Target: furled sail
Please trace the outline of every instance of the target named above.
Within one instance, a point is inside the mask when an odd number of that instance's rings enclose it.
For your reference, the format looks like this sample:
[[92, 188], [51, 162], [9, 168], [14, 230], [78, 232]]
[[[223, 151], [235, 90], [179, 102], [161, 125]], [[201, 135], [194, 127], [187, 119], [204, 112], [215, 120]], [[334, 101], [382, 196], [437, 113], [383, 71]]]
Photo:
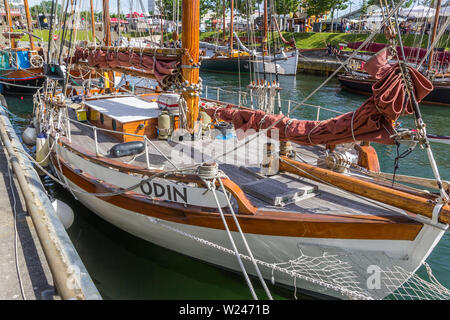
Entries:
[[137, 53], [133, 50], [105, 50], [101, 48], [95, 49], [77, 48], [72, 56], [65, 61], [75, 64], [85, 61], [89, 67], [101, 69], [108, 69], [113, 70], [119, 68], [128, 68], [130, 72], [134, 70], [145, 74], [157, 80], [160, 85], [167, 86], [169, 78], [173, 79], [176, 74], [179, 73], [179, 67], [181, 63], [180, 57], [176, 55], [158, 55], [142, 51]]
[[[267, 114], [263, 111], [240, 108], [229, 106], [225, 108], [217, 107], [208, 107], [204, 110], [212, 117], [218, 118], [224, 121], [233, 123], [237, 130], [238, 138], [244, 138], [249, 129], [259, 131], [271, 127], [279, 130], [279, 136], [281, 140], [287, 140], [306, 145], [329, 144], [337, 144], [358, 141], [371, 141], [386, 144], [394, 144], [394, 140], [390, 137], [394, 134], [393, 123], [402, 115], [414, 113], [411, 102], [407, 96], [399, 64], [387, 64], [387, 51], [383, 51], [373, 57], [366, 63], [365, 70], [374, 77], [379, 79], [372, 87], [373, 95], [356, 110], [324, 121], [312, 121], [291, 119], [282, 115]], [[409, 67], [412, 82], [417, 101], [420, 102], [433, 88], [432, 83], [415, 69]]]

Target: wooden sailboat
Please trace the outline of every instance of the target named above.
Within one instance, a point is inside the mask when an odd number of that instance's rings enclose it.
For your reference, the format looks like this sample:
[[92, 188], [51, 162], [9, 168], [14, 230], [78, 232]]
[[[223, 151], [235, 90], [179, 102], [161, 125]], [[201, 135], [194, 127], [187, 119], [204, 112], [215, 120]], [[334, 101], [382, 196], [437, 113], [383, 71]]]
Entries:
[[[292, 50], [283, 50], [269, 55], [268, 50], [268, 15], [267, 0], [264, 1], [264, 26], [263, 49], [262, 53], [253, 52], [244, 46], [240, 41], [237, 35], [233, 30], [234, 12], [234, 1], [231, 0], [230, 36], [229, 39], [229, 48], [205, 44], [208, 55], [202, 58], [201, 70], [206, 71], [235, 74], [246, 73], [260, 73], [286, 75], [296, 75], [298, 60], [298, 52], [294, 45]], [[240, 47], [238, 50], [234, 50], [233, 44], [235, 37]], [[224, 35], [225, 33], [225, 25], [224, 27]]]
[[29, 34], [30, 48], [21, 48], [17, 47], [17, 42], [24, 34], [20, 32], [14, 32], [12, 22], [8, 0], [4, 0], [6, 17], [9, 30], [2, 35], [9, 40], [10, 48], [1, 50], [0, 53], [0, 79], [1, 83], [0, 88], [0, 92], [8, 93], [33, 94], [42, 85], [45, 79], [43, 75], [44, 55], [42, 48], [35, 46], [32, 33], [31, 21], [31, 17], [29, 9], [28, 0], [24, 0], [27, 24], [27, 33]]
[[[433, 84], [434, 90], [422, 101], [425, 103], [446, 106], [450, 106], [450, 52], [446, 51], [436, 52], [432, 49], [428, 58], [429, 62], [420, 70], [425, 74], [429, 74]], [[348, 71], [343, 74], [338, 75], [338, 79], [343, 89], [356, 93], [366, 95], [371, 95], [373, 86], [377, 80], [364, 71], [363, 66], [364, 62], [370, 59], [371, 55], [367, 56], [361, 56], [358, 60], [359, 70], [354, 70], [350, 67]], [[412, 65], [418, 65], [422, 59], [427, 53], [427, 49], [403, 47], [407, 61]], [[437, 2], [436, 16], [434, 21], [430, 44], [434, 42], [436, 38], [439, 19], [439, 13], [441, 5], [441, 1]], [[386, 49], [387, 45], [376, 43], [370, 43], [363, 48], [364, 51], [376, 53]], [[349, 43], [348, 47], [356, 49], [361, 43], [357, 42], [355, 43]], [[402, 51], [402, 47], [398, 46], [394, 49], [397, 51], [397, 55], [401, 57]], [[431, 74], [431, 69], [435, 71]]]
[[[372, 91], [372, 86], [376, 83], [376, 79], [369, 77], [367, 73], [358, 73], [353, 72], [349, 73], [345, 73], [337, 76], [342, 88], [351, 92], [364, 95], [371, 95]], [[430, 104], [445, 106], [450, 106], [450, 79], [440, 78], [442, 79], [434, 79], [433, 84], [434, 89], [423, 101], [423, 103]]]
[[[71, 91], [83, 101], [75, 106], [66, 100], [62, 92], [56, 95], [44, 93], [36, 97], [35, 118], [40, 129], [48, 134], [51, 165], [59, 181], [82, 203], [105, 220], [134, 235], [174, 251], [232, 270], [241, 271], [283, 285], [301, 289], [313, 294], [342, 298], [383, 298], [392, 293], [408, 279], [426, 259], [447, 229], [450, 218], [450, 208], [445, 189], [449, 186], [438, 179], [434, 187], [440, 187], [441, 195], [422, 191], [398, 184], [393, 186], [380, 178], [374, 178], [379, 169], [377, 156], [369, 141], [393, 143], [391, 132], [379, 131], [378, 124], [391, 129], [388, 115], [392, 106], [387, 106], [384, 114], [378, 114], [372, 99], [358, 111], [327, 122], [301, 121], [199, 97], [199, 0], [184, 0], [182, 6], [182, 49], [82, 48], [68, 60], [73, 63], [85, 62], [104, 71], [118, 70], [158, 80], [163, 88], [171, 82], [180, 88], [179, 93], [158, 93], [146, 87], [135, 88], [134, 94], [123, 90], [112, 89], [108, 92], [78, 88]], [[383, 268], [402, 268], [409, 276], [391, 285], [359, 291], [358, 284], [365, 287], [373, 265]], [[274, 132], [262, 141], [258, 132], [272, 127], [279, 128], [280, 141], [276, 141]], [[421, 79], [419, 101], [429, 91], [427, 79]], [[249, 139], [244, 150], [236, 147], [243, 134]], [[366, 127], [368, 112], [378, 125]], [[87, 123], [78, 121], [77, 115], [82, 111], [87, 115]], [[356, 142], [353, 147], [342, 148], [342, 143]], [[305, 255], [315, 258], [304, 264]], [[222, 129], [211, 134], [211, 126]], [[360, 169], [356, 174], [351, 171], [352, 166]], [[104, 5], [104, 14], [108, 16], [108, 6]], [[175, 108], [169, 100], [175, 96]], [[222, 120], [231, 123], [232, 127], [224, 125]], [[333, 266], [327, 265], [330, 259], [334, 259]], [[399, 80], [396, 85], [401, 88], [403, 83]], [[297, 262], [300, 266], [298, 271], [294, 267]]]

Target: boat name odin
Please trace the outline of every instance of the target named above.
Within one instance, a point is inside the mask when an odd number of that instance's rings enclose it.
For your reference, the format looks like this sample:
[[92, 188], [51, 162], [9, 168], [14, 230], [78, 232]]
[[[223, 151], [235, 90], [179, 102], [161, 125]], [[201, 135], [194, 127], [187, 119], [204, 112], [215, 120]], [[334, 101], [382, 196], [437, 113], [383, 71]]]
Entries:
[[171, 201], [180, 202], [179, 197], [185, 204], [189, 203], [188, 198], [187, 188], [185, 187], [182, 188], [182, 191], [173, 185], [169, 184], [165, 185], [165, 186], [159, 183], [155, 182], [149, 183], [151, 182], [144, 182], [140, 187], [142, 193], [146, 195], [165, 199]]

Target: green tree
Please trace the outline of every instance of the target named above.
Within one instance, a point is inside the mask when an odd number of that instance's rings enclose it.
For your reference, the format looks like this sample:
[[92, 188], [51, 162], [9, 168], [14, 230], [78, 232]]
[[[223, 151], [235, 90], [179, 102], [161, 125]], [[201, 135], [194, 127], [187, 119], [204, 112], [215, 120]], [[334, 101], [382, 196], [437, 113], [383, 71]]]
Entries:
[[279, 1], [275, 1], [275, 10], [277, 14], [288, 15], [286, 14], [297, 11], [298, 8], [300, 3], [298, 0], [277, 0]]
[[[290, 14], [292, 12], [296, 12], [298, 9], [300, 1], [296, 0], [279, 0], [274, 3], [275, 14], [283, 15], [284, 21], [286, 21], [286, 16]], [[281, 25], [280, 28], [282, 27]]]
[[[381, 6], [385, 7], [386, 2], [385, 1], [375, 0], [368, 0], [368, 3], [367, 1], [368, 6], [375, 5], [379, 7]], [[401, 6], [404, 8], [409, 8], [414, 2], [414, 0], [408, 0]], [[393, 0], [394, 4], [395, 5], [396, 5], [403, 0]], [[424, 0], [422, 4], [425, 4], [425, 2], [431, 3], [434, 1], [432, 0]], [[392, 1], [387, 1], [388, 7], [392, 7]]]
[[[51, 12], [51, 10], [53, 1], [42, 1], [40, 4], [30, 7], [30, 12], [33, 18], [36, 19], [37, 19], [38, 15], [41, 14], [45, 14], [43, 13], [50, 14]], [[62, 7], [59, 3], [55, 11], [59, 13], [62, 11]]]
[[[176, 4], [176, 0], [156, 0], [156, 3], [159, 10], [165, 17], [165, 19], [170, 20], [174, 20], [174, 4]], [[216, 0], [200, 0], [200, 13], [201, 17], [205, 15], [209, 10], [213, 10], [216, 9]], [[181, 15], [182, 0], [178, 0], [178, 10]]]
[[308, 15], [312, 15], [316, 16], [330, 12], [331, 19], [332, 25], [332, 32], [333, 30], [334, 14], [336, 10], [344, 10], [347, 8], [347, 4], [348, 0], [302, 0], [302, 7], [306, 8]]
[[363, 0], [361, 7], [361, 14], [364, 15], [368, 12], [367, 11], [368, 5], [366, 0]]

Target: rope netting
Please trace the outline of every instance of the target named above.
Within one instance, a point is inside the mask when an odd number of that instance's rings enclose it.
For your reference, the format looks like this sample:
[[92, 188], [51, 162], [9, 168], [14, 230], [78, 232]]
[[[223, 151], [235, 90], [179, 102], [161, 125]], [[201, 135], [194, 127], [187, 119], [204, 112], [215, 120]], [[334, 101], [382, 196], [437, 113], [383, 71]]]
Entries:
[[378, 265], [370, 265], [363, 270], [348, 261], [349, 256], [337, 254], [324, 253], [320, 256], [309, 256], [300, 251], [300, 256], [294, 260], [288, 262], [276, 264], [277, 266], [289, 271], [296, 275], [301, 275], [329, 285], [329, 287], [337, 291], [351, 299], [375, 299], [398, 300], [445, 300], [450, 299], [450, 290], [445, 287], [437, 280], [433, 274], [430, 266], [425, 261], [415, 273], [408, 271], [397, 265], [388, 266]]
[[[441, 284], [433, 274], [430, 266], [425, 261], [414, 273], [394, 264], [395, 260], [381, 253], [344, 253], [331, 248], [319, 254], [307, 254], [299, 247], [299, 256], [286, 262], [272, 263], [258, 259], [254, 259], [266, 276], [271, 273], [272, 283], [278, 282], [280, 277], [291, 277], [294, 290], [294, 296], [297, 297], [297, 288], [310, 290], [347, 299], [358, 300], [446, 300], [450, 299], [450, 290]], [[149, 221], [182, 236], [231, 255], [236, 255], [235, 251], [174, 227], [161, 220], [148, 217]], [[239, 253], [241, 259], [249, 262], [253, 260], [247, 255]]]

